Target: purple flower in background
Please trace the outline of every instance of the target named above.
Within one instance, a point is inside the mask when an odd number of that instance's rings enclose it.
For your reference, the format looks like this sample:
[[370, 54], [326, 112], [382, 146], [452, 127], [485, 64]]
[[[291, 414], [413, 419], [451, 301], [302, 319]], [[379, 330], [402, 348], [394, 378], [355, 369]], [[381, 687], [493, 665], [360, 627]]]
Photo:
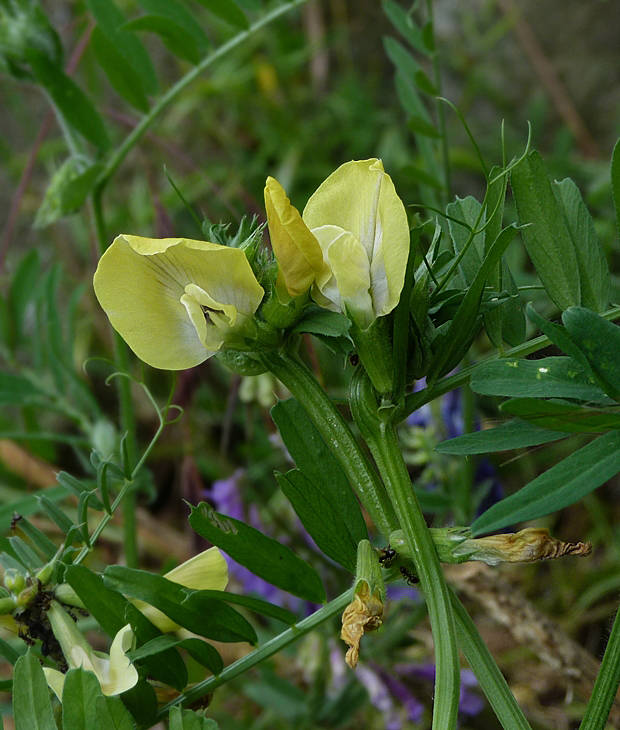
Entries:
[[[245, 472], [241, 469], [237, 469], [229, 478], [213, 481], [208, 497], [218, 511], [237, 520], [248, 522], [253, 527], [261, 532], [265, 532], [256, 504], [250, 505], [247, 516], [245, 512], [240, 488]], [[257, 595], [266, 600], [306, 616], [317, 608], [312, 604], [289, 594], [255, 575], [247, 568], [236, 562], [225, 553], [223, 553], [228, 564], [230, 577], [240, 584], [244, 593]]]
[[480, 713], [484, 707], [485, 703], [482, 697], [475, 692], [469, 690], [478, 687], [478, 683], [472, 670], [465, 669], [461, 671], [461, 682], [459, 704], [459, 709], [462, 714], [468, 716], [474, 716]]
[[368, 693], [371, 704], [385, 716], [385, 730], [401, 730], [403, 723], [400, 714], [395, 706], [389, 690], [387, 686], [378, 673], [366, 665], [358, 665], [356, 672], [356, 676], [358, 680], [364, 686]]
[[[473, 672], [468, 669], [463, 669], [460, 673], [461, 681], [459, 703], [459, 712], [466, 716], [474, 716], [481, 712], [484, 707], [485, 703], [482, 697], [472, 690], [478, 687], [477, 681]], [[431, 682], [434, 686], [436, 670], [434, 663], [427, 663], [425, 664], [398, 664], [393, 667], [394, 673], [402, 677], [421, 680], [425, 682]]]

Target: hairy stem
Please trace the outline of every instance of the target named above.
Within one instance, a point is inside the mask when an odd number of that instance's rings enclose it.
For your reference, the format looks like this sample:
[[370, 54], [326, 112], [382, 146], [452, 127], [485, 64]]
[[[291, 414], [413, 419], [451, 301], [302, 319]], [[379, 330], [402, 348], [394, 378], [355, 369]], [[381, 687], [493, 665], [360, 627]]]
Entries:
[[375, 460], [405, 536], [406, 542], [413, 559], [427, 605], [435, 647], [436, 667], [435, 700], [433, 710], [433, 730], [450, 730], [456, 726], [458, 709], [460, 674], [454, 618], [447, 586], [432, 538], [413, 488], [401, 451], [394, 426], [391, 422], [381, 420], [378, 413], [376, 399], [367, 375], [360, 368], [354, 375], [351, 386], [351, 405], [353, 416]]
[[387, 538], [397, 525], [396, 516], [374, 467], [355, 439], [347, 423], [305, 365], [287, 354], [272, 352], [261, 355], [263, 363], [289, 390], [305, 409], [308, 415], [321, 434], [326, 444], [342, 467], [351, 485], [379, 531]]

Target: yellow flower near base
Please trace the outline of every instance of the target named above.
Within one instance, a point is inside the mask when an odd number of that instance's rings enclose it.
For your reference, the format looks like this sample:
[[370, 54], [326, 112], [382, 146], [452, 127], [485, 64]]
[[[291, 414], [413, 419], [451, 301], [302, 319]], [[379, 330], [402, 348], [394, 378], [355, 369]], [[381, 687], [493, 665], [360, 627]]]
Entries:
[[213, 243], [181, 238], [152, 239], [129, 235], [119, 235], [101, 258], [94, 277], [95, 293], [112, 324], [138, 357], [153, 367], [174, 370], [190, 368], [202, 362], [217, 352], [228, 342], [251, 334], [252, 320], [264, 294], [243, 251]]

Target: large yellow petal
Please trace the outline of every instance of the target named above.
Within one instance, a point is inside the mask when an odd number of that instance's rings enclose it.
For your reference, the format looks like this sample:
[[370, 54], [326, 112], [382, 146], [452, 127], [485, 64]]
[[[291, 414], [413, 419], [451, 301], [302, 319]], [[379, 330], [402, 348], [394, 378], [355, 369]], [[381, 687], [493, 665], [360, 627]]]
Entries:
[[266, 210], [271, 243], [281, 271], [288, 292], [292, 297], [301, 295], [311, 287], [317, 274], [323, 267], [323, 257], [316, 239], [303, 221], [298, 211], [291, 203], [280, 183], [272, 177], [267, 177], [264, 193]]
[[117, 237], [101, 258], [94, 277], [95, 293], [113, 326], [118, 331], [138, 357], [154, 367], [165, 369], [184, 369], [199, 364], [213, 354], [203, 345], [181, 299], [188, 284], [196, 284], [215, 301], [234, 306], [239, 311], [249, 316], [256, 311], [264, 292], [256, 280], [243, 251], [212, 243], [179, 238], [153, 239], [127, 235]]
[[410, 239], [406, 213], [402, 202], [396, 193], [392, 180], [384, 171], [380, 160], [374, 159], [348, 162], [342, 165], [323, 182], [308, 201], [303, 213], [303, 220], [312, 231], [323, 225], [336, 225], [353, 234], [360, 242], [366, 251], [370, 262], [370, 288], [375, 315], [380, 316], [389, 313], [398, 303], [403, 284]]

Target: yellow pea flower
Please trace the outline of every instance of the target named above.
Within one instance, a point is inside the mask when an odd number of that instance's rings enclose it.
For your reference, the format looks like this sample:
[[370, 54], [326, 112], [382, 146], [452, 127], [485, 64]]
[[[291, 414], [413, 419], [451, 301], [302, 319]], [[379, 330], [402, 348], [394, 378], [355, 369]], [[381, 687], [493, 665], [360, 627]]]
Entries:
[[[99, 682], [104, 695], [118, 695], [132, 688], [138, 681], [138, 673], [126, 654], [133, 644], [133, 632], [129, 624], [120, 629], [113, 640], [109, 655], [94, 650], [88, 643], [72, 619], [56, 601], [52, 601], [47, 615], [54, 634], [59, 643], [70, 668], [81, 668], [94, 673]], [[43, 669], [47, 682], [59, 699], [62, 699], [65, 675], [57, 670], [44, 667]]]
[[381, 160], [374, 158], [368, 160], [348, 162], [342, 165], [326, 179], [309, 199], [303, 212], [303, 220], [320, 245], [327, 268], [316, 280], [316, 285], [325, 302], [315, 295], [317, 301], [349, 313], [360, 328], [365, 329], [378, 317], [388, 314], [398, 303], [403, 284], [410, 243], [409, 229], [405, 208], [397, 194], [390, 176], [385, 173]]
[[[198, 590], [215, 590], [224, 591], [228, 582], [228, 566], [224, 557], [217, 547], [212, 547], [198, 554], [165, 574], [164, 577], [187, 588]], [[162, 612], [141, 600], [132, 600], [133, 604], [163, 633], [177, 631], [180, 627]]]
[[233, 338], [248, 333], [253, 315], [261, 302], [264, 291], [256, 279], [243, 250], [208, 242], [179, 238], [153, 239], [123, 234], [117, 237], [101, 258], [94, 276], [94, 292], [112, 324], [139, 358], [155, 368], [178, 370], [195, 366], [214, 354]]

